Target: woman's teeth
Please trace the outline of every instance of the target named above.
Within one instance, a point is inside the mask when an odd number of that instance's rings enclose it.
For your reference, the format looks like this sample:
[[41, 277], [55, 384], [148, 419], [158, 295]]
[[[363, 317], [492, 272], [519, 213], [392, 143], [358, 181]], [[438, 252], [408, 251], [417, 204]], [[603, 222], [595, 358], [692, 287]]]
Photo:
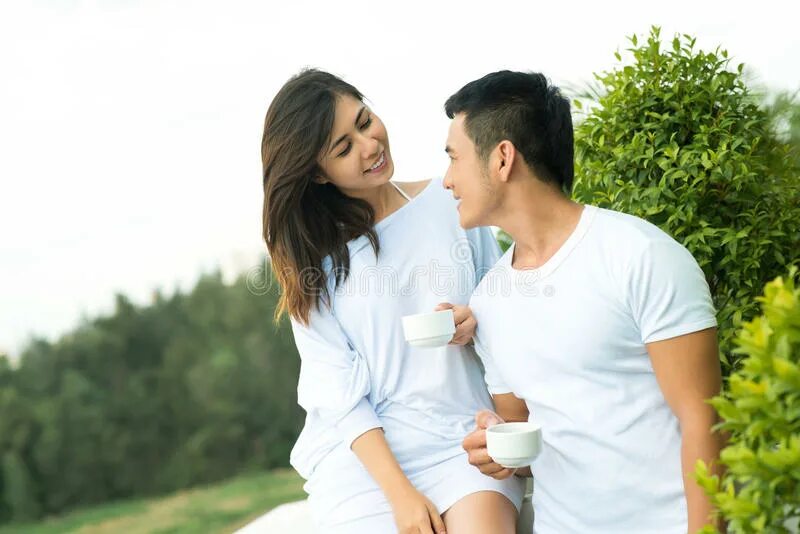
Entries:
[[385, 153], [382, 153], [379, 159], [368, 171], [373, 171], [384, 163], [385, 159]]

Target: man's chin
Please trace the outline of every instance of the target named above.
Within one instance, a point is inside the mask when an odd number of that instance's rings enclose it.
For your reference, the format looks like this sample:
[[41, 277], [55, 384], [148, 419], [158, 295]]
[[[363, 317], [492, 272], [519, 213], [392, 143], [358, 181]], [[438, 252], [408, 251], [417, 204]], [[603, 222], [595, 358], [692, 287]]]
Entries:
[[471, 218], [462, 214], [459, 214], [459, 224], [463, 229], [468, 230], [481, 225], [475, 221]]

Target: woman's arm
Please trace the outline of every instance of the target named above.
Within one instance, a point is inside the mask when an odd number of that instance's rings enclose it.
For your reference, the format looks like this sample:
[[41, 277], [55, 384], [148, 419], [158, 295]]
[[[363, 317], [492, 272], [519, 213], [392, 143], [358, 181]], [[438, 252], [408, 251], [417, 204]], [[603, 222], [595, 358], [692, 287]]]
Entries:
[[379, 486], [391, 504], [400, 534], [417, 533], [445, 534], [445, 526], [439, 513], [433, 503], [417, 490], [404, 474], [389, 447], [382, 429], [371, 429], [355, 439], [351, 446], [353, 451]]
[[[312, 309], [310, 322], [304, 325], [292, 319], [292, 327], [301, 361], [301, 367], [298, 388], [298, 401], [308, 414], [307, 420], [324, 426], [328, 434], [332, 433], [352, 450], [381, 488], [392, 506], [400, 532], [424, 532], [432, 534], [431, 525], [437, 528], [436, 534], [444, 532], [441, 518], [433, 505], [417, 491], [405, 476], [386, 442], [379, 418], [369, 400], [370, 384], [369, 370], [363, 358], [352, 348], [338, 322], [328, 309]], [[304, 470], [310, 471], [314, 466], [303, 465]]]

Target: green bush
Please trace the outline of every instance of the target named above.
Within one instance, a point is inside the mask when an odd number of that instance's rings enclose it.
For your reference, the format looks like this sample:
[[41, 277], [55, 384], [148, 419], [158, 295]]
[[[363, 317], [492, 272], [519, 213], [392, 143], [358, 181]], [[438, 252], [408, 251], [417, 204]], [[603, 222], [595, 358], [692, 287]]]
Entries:
[[[729, 433], [728, 446], [721, 452], [721, 460], [728, 470], [722, 477], [710, 476], [705, 464], [699, 461], [696, 473], [698, 482], [710, 496], [721, 514], [729, 523], [729, 531], [739, 533], [771, 533], [788, 532], [787, 527], [794, 524], [795, 533], [800, 511], [800, 288], [797, 284], [797, 269], [792, 268], [787, 279], [778, 278], [766, 285], [764, 296], [757, 299], [761, 304], [763, 314], [744, 325], [736, 337], [737, 353], [744, 355], [740, 369], [731, 375], [727, 391], [710, 401], [724, 420], [720, 427]], [[703, 532], [716, 532], [708, 526]]]
[[736, 325], [753, 317], [758, 309], [754, 300], [765, 283], [800, 257], [800, 191], [797, 166], [789, 154], [789, 144], [775, 132], [775, 124], [743, 83], [741, 64], [735, 72], [728, 69], [729, 61], [726, 51], [708, 53], [694, 50], [695, 40], [689, 36], [675, 37], [669, 47], [662, 47], [658, 28], [653, 28], [646, 44], [639, 45], [637, 38], [631, 36], [633, 63], [595, 76], [600, 86], [596, 102], [592, 103], [576, 128], [576, 172], [574, 200], [639, 216], [659, 226], [691, 251], [707, 277], [718, 314], [721, 354], [729, 362]]

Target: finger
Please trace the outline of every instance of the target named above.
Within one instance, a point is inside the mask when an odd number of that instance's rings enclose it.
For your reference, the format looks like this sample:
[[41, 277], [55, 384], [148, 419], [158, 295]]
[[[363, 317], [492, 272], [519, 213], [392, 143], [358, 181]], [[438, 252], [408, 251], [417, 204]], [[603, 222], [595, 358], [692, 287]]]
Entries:
[[471, 311], [468, 307], [464, 306], [453, 306], [454, 321], [457, 326], [460, 325], [469, 318], [472, 316]]
[[459, 325], [466, 334], [467, 332], [471, 338], [474, 333], [477, 326], [477, 320], [473, 316], [469, 316], [464, 322]]
[[497, 480], [503, 480], [509, 478], [514, 475], [516, 469], [510, 469], [506, 468], [490, 476]]
[[466, 436], [462, 442], [462, 446], [466, 452], [470, 452], [471, 450], [485, 448], [486, 446], [486, 435], [485, 430], [479, 429]]
[[489, 464], [494, 463], [494, 460], [490, 457], [486, 448], [482, 448], [480, 449], [474, 449], [470, 451], [468, 455], [468, 459], [469, 463], [476, 466], [480, 466]]
[[[431, 521], [430, 517], [420, 523], [418, 527], [420, 534], [435, 534], [431, 526]], [[430, 510], [428, 514], [430, 515]]]
[[467, 343], [472, 337], [469, 333], [459, 332], [457, 329], [456, 333], [449, 343], [449, 344], [454, 345], [463, 345]]
[[445, 534], [446, 530], [445, 525], [441, 517], [441, 516], [432, 504], [429, 509], [431, 521], [434, 533], [437, 534]]
[[465, 321], [456, 327], [456, 332], [453, 336], [453, 339], [449, 342], [462, 345], [471, 339], [475, 332], [475, 319], [470, 318]]
[[485, 475], [490, 476], [494, 476], [508, 469], [503, 466], [493, 462], [479, 466], [477, 466], [480, 471]]
[[448, 303], [444, 302], [446, 303], [441, 303], [439, 304], [435, 307], [434, 311], [441, 311], [454, 308], [453, 304]]
[[476, 424], [479, 429], [485, 429], [496, 424], [500, 424], [504, 422], [500, 416], [493, 412], [489, 410], [480, 410], [476, 415]]
[[[466, 326], [473, 323], [473, 322], [477, 322], [473, 315], [468, 312], [464, 312], [458, 313], [454, 311], [454, 319], [457, 326]], [[469, 308], [461, 308], [467, 310]]]

